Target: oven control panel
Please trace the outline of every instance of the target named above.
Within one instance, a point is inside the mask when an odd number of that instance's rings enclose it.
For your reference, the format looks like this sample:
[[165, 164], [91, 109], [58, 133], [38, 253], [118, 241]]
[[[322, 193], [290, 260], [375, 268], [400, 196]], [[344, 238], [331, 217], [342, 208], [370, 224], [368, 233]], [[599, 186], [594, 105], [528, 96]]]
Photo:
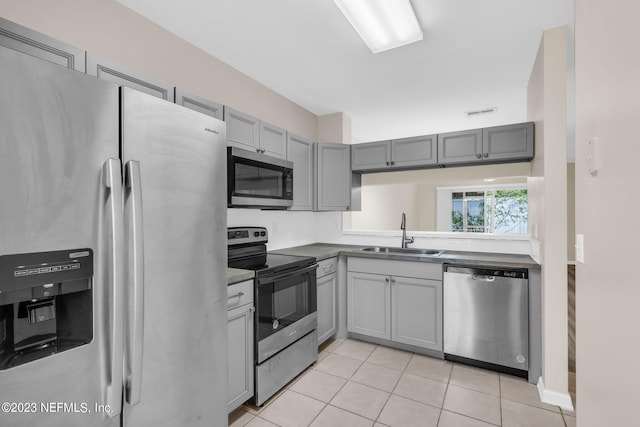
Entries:
[[228, 245], [230, 246], [251, 243], [266, 243], [268, 240], [268, 233], [266, 227], [228, 227]]

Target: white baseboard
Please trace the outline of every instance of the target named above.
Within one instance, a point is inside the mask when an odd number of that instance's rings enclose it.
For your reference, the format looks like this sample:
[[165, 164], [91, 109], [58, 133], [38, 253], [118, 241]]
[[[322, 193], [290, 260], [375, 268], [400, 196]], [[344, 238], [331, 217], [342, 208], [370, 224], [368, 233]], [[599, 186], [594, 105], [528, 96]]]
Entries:
[[540, 377], [537, 386], [540, 398], [543, 403], [554, 405], [570, 411], [574, 411], [574, 409], [570, 395], [567, 393], [562, 393], [545, 389], [543, 379], [544, 378]]

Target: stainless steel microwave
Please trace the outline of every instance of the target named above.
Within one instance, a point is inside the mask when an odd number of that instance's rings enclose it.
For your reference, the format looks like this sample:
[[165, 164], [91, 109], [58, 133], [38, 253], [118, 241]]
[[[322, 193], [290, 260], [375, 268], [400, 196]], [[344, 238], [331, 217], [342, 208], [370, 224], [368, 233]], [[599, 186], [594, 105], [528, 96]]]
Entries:
[[228, 146], [227, 153], [228, 199], [228, 207], [235, 207], [269, 209], [287, 209], [293, 205], [293, 162], [276, 158], [259, 153]]

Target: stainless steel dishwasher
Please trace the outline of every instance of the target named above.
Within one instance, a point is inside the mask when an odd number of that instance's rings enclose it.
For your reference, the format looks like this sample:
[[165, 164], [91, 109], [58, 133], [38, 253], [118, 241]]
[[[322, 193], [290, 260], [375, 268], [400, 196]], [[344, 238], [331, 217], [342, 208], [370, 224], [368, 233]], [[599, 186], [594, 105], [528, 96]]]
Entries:
[[474, 365], [526, 377], [529, 365], [528, 344], [528, 271], [524, 269], [511, 269], [484, 267], [458, 266], [450, 265], [445, 268], [443, 288], [444, 306], [443, 310], [444, 342], [444, 351], [446, 359]]

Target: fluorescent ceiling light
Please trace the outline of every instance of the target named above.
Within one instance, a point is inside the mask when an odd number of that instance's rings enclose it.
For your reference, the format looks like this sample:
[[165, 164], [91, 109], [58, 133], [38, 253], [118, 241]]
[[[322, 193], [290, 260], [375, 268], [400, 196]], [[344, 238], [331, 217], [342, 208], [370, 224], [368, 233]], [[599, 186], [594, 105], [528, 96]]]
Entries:
[[333, 0], [374, 54], [380, 52], [422, 40], [423, 34], [409, 0]]

